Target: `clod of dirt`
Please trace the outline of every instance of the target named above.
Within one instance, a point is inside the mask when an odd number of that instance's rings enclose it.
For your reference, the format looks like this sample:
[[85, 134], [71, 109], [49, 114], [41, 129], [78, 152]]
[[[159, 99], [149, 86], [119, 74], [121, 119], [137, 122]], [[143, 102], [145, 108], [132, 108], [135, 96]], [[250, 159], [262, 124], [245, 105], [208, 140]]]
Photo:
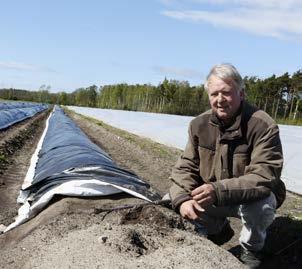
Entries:
[[188, 225], [187, 221], [186, 221], [173, 211], [167, 208], [159, 206], [151, 205], [147, 205], [145, 206], [135, 207], [125, 212], [121, 219], [120, 224], [142, 224], [150, 226], [155, 226], [168, 229], [175, 228], [185, 230]]
[[106, 243], [106, 242], [108, 238], [108, 236], [100, 236], [99, 239], [103, 242], [101, 243]]
[[[149, 227], [145, 227], [144, 225], [136, 224], [137, 225], [129, 224], [131, 225], [119, 226], [121, 227], [115, 226], [114, 230], [110, 232], [111, 236], [108, 236], [108, 240], [106, 241], [106, 245], [110, 247], [115, 251], [129, 257], [133, 257], [137, 258], [144, 255], [149, 255], [155, 251], [162, 246], [161, 240], [166, 240], [164, 239], [172, 233], [162, 232], [160, 233], [156, 230]], [[119, 238], [117, 238], [117, 234], [119, 234]]]
[[130, 239], [130, 243], [134, 248], [138, 255], [143, 255], [148, 249], [145, 245], [146, 243], [144, 242], [145, 240], [142, 235], [138, 232], [134, 230], [131, 230], [128, 235], [129, 239]]

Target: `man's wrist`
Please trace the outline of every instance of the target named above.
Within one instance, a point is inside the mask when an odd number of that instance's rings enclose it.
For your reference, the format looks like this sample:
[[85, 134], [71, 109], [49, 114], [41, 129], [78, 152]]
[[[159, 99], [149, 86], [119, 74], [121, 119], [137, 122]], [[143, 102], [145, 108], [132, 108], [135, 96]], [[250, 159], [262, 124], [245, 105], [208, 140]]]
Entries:
[[189, 200], [192, 200], [192, 196], [188, 194], [185, 194], [181, 195], [176, 198], [172, 201], [172, 206], [175, 211], [179, 212], [179, 208], [181, 205], [183, 203]]
[[217, 187], [215, 183], [211, 182], [212, 183], [208, 183], [213, 187], [214, 191], [214, 195], [215, 195], [214, 199], [214, 203], [212, 203], [216, 206], [220, 205], [219, 204], [218, 200], [219, 202], [218, 194], [219, 192]]

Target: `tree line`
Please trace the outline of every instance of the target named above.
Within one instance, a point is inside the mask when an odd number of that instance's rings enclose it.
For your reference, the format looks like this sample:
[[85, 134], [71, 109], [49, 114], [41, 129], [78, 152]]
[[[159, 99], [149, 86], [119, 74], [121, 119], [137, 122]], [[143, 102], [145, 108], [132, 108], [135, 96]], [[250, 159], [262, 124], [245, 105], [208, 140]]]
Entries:
[[249, 102], [262, 109], [272, 116], [274, 118], [291, 119], [295, 120], [301, 117], [302, 106], [301, 102], [302, 96], [302, 70], [299, 70], [290, 76], [288, 72], [280, 76], [273, 75], [265, 79], [260, 79], [256, 77], [244, 77], [246, 88], [246, 95]]
[[[209, 109], [208, 97], [203, 85], [197, 86], [192, 86], [186, 81], [169, 80], [165, 78], [159, 85], [141, 84], [129, 85], [125, 83], [98, 87], [94, 85], [84, 88], [80, 88], [70, 93], [63, 92], [55, 93], [50, 93], [50, 86], [42, 85], [38, 91], [30, 91], [14, 89], [0, 89], [0, 98], [12, 100], [19, 100], [30, 101], [54, 104], [69, 105], [115, 109], [151, 112], [195, 116]], [[254, 76], [250, 77], [244, 77], [244, 81], [246, 86], [245, 92], [246, 98], [250, 103], [265, 111], [276, 119], [285, 119], [296, 120], [301, 118], [302, 110], [302, 70], [299, 70], [292, 74], [286, 73], [280, 76], [273, 75], [270, 77], [263, 79]]]

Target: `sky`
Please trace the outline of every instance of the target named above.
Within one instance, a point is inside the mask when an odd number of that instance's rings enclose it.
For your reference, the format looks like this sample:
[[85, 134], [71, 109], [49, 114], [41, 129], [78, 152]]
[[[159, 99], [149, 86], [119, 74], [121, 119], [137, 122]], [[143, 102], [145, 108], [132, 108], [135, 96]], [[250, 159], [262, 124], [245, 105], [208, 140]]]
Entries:
[[11, 87], [30, 90], [38, 90], [42, 85], [51, 86], [50, 92], [64, 91], [69, 92], [81, 87], [96, 86], [121, 83], [158, 85], [164, 78], [188, 81], [192, 86], [203, 83], [212, 65], [226, 62], [234, 64], [243, 76], [255, 76], [263, 78], [276, 74], [280, 75], [286, 72], [292, 73], [302, 68], [302, 0], [150, 0], [46, 0], [8, 1], [0, 0], [1, 7], [0, 26], [1, 41], [0, 46], [0, 88]]

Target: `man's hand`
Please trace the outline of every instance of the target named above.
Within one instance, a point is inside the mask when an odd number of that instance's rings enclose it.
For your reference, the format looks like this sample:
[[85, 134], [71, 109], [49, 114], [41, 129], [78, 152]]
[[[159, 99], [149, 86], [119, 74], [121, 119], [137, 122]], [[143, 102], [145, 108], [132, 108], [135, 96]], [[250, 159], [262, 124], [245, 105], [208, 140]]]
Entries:
[[180, 212], [181, 216], [187, 219], [194, 220], [198, 218], [198, 212], [202, 212], [205, 210], [194, 200], [190, 200], [183, 202], [180, 207]]
[[216, 202], [217, 199], [216, 194], [214, 187], [210, 184], [203, 184], [202, 186], [198, 187], [191, 192], [191, 193], [193, 200], [197, 202], [200, 206], [204, 208], [204, 207], [209, 206]]

